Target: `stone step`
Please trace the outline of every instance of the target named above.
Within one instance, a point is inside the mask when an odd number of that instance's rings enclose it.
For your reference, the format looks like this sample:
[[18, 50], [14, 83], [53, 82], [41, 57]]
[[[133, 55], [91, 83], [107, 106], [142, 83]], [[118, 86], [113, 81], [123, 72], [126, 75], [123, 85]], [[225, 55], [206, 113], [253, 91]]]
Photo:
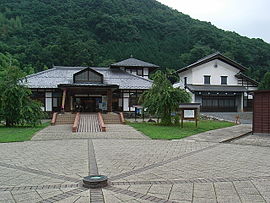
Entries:
[[57, 125], [62, 124], [73, 124], [75, 119], [76, 114], [75, 116], [75, 114], [66, 113], [64, 114], [58, 114], [57, 117], [56, 121], [56, 125], [59, 124]]
[[114, 114], [108, 113], [110, 114], [102, 114], [103, 119], [105, 124], [121, 124], [119, 115], [118, 114]]
[[101, 130], [99, 125], [98, 116], [99, 115], [92, 113], [94, 114], [81, 114], [80, 116], [80, 120], [78, 130], [78, 132], [100, 132]]

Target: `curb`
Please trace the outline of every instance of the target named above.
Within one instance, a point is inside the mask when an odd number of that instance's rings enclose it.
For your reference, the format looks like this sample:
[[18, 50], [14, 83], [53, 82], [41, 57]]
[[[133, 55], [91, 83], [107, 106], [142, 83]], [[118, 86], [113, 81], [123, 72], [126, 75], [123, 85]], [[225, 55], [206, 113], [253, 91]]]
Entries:
[[246, 136], [250, 135], [252, 132], [251, 130], [250, 132], [248, 132], [239, 136], [235, 137], [220, 141], [219, 143], [228, 143], [234, 140], [239, 139]]

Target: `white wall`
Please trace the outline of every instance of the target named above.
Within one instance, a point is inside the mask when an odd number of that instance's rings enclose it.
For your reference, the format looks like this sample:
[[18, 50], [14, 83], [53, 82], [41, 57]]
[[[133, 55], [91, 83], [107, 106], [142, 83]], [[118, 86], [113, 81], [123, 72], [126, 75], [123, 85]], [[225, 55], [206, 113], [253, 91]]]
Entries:
[[53, 105], [52, 98], [52, 92], [46, 92], [45, 95], [45, 110], [48, 111], [52, 111], [52, 103]]
[[123, 100], [123, 111], [129, 111], [129, 93], [124, 93], [123, 96], [124, 97]]
[[149, 68], [143, 68], [143, 75], [146, 75], [143, 77], [148, 79], [149, 77]]
[[[193, 68], [190, 69], [181, 73], [179, 73], [180, 81], [179, 85], [183, 87], [184, 85], [184, 77], [187, 77], [187, 84], [200, 85], [204, 85], [204, 75], [210, 75], [211, 77], [210, 81], [210, 85], [221, 85], [221, 76], [227, 76], [227, 85], [238, 85], [238, 80], [235, 76], [236, 74], [240, 72], [240, 70], [230, 65], [219, 60], [214, 60], [207, 63], [201, 65], [197, 67]], [[215, 64], [217, 64], [217, 67], [215, 67]]]
[[193, 82], [192, 74], [192, 70], [189, 70], [185, 71], [181, 73], [179, 73], [179, 83], [175, 84], [174, 87], [178, 87], [183, 88], [185, 87], [184, 80], [185, 77], [187, 77], [187, 84], [192, 84]]

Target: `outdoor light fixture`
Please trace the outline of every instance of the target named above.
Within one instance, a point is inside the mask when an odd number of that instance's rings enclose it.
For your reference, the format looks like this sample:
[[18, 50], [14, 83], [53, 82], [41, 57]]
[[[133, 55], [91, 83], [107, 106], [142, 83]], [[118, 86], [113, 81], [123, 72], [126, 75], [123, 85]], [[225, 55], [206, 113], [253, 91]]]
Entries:
[[83, 178], [83, 187], [88, 188], [102, 188], [107, 186], [108, 184], [108, 180], [107, 176], [99, 175], [91, 175], [93, 176], [88, 176]]
[[217, 68], [218, 66], [217, 61], [216, 59], [214, 67]]

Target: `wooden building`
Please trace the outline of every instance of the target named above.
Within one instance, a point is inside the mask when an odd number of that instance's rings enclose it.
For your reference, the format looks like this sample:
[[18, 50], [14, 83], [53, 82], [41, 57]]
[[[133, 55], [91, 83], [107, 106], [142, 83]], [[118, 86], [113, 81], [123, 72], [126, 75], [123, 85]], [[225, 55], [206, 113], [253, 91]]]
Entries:
[[24, 84], [31, 89], [33, 94], [32, 96], [35, 100], [39, 100], [43, 105], [44, 112], [57, 112], [61, 111], [72, 112], [76, 111], [85, 112], [89, 112], [106, 111], [110, 112], [115, 111], [131, 112], [135, 110], [134, 105], [138, 105], [138, 100], [141, 94], [152, 86], [152, 81], [148, 79], [150, 73], [159, 67], [159, 66], [133, 58], [130, 58], [118, 63], [113, 64], [109, 67], [71, 67], [55, 66], [51, 69], [27, 76], [25, 79]]
[[254, 94], [254, 98], [253, 117], [253, 133], [259, 133], [270, 134], [270, 90], [262, 90], [260, 91], [255, 91]]

